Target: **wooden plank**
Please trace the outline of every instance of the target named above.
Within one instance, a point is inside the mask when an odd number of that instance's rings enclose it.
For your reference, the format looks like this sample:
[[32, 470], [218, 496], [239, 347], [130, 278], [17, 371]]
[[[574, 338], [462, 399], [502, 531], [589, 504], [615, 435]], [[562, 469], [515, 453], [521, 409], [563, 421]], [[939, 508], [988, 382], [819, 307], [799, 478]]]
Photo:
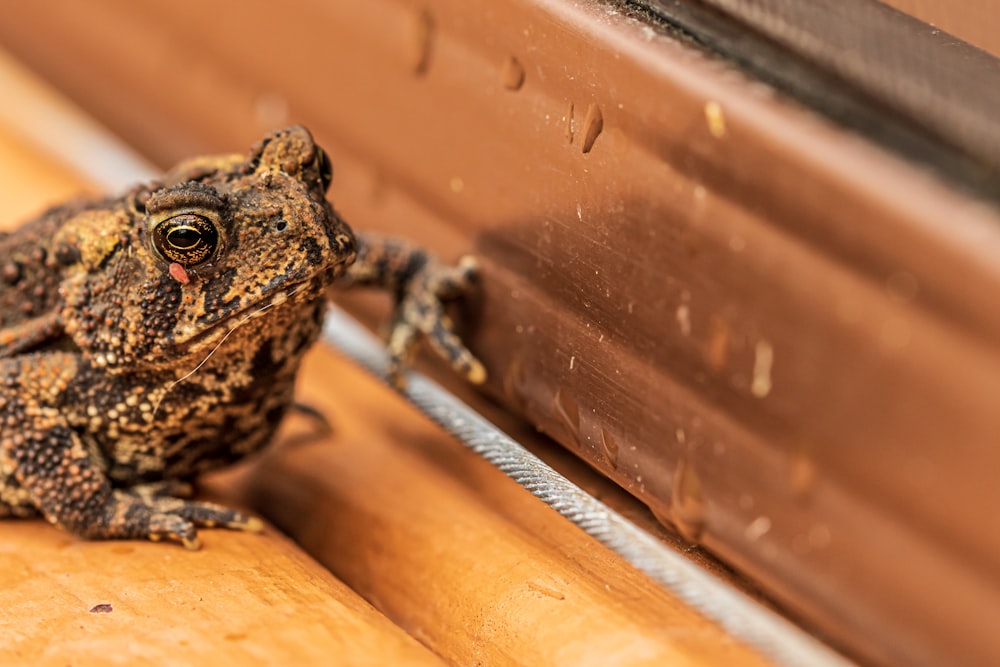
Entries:
[[444, 663], [393, 624], [286, 539], [273, 531], [263, 535], [203, 531], [204, 549], [191, 553], [175, 546], [142, 542], [83, 542], [39, 521], [3, 522], [0, 544], [0, 662], [8, 664], [100, 666], [113, 665], [217, 664], [221, 661], [243, 664], [311, 664], [440, 666]]

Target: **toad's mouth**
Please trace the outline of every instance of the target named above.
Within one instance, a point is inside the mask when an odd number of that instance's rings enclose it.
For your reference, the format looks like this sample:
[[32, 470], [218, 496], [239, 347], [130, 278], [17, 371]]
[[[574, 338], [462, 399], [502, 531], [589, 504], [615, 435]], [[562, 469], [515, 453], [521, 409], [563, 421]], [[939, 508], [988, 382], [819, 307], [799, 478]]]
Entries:
[[344, 263], [337, 263], [306, 276], [296, 281], [286, 283], [263, 298], [241, 307], [213, 322], [206, 324], [203, 330], [177, 341], [177, 347], [185, 352], [197, 352], [206, 345], [214, 345], [220, 347], [234, 332], [256, 320], [266, 318], [276, 310], [288, 304], [300, 309], [309, 304], [324, 300], [327, 288], [342, 274], [346, 267]]

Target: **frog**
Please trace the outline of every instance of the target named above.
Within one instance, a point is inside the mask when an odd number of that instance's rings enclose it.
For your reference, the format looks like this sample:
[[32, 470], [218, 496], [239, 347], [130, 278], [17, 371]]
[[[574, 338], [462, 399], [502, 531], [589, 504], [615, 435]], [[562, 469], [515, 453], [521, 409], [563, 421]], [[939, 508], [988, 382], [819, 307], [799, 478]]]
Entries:
[[197, 476], [248, 458], [271, 441], [286, 412], [295, 408], [294, 381], [306, 353], [320, 335], [332, 290], [367, 286], [389, 290], [395, 302], [386, 343], [391, 378], [398, 386], [419, 342], [424, 341], [462, 376], [477, 384], [485, 380], [485, 368], [462, 342], [447, 311], [450, 302], [467, 295], [478, 281], [479, 268], [470, 256], [448, 265], [410, 240], [353, 231], [327, 199], [333, 173], [330, 158], [304, 127], [294, 126], [269, 134], [245, 153], [187, 159], [153, 182], [137, 185], [116, 196], [81, 197], [53, 207], [0, 238], [0, 517], [40, 517], [83, 539], [167, 540], [198, 550], [200, 527], [260, 531], [264, 522], [244, 511], [192, 497]]

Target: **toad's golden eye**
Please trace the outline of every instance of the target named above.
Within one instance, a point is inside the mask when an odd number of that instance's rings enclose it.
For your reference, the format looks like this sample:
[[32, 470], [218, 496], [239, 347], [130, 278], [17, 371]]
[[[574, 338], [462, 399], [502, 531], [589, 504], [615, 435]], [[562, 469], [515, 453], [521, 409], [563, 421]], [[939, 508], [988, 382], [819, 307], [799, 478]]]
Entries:
[[324, 191], [328, 191], [333, 177], [333, 167], [328, 155], [323, 149], [317, 146], [316, 149], [316, 166]]
[[179, 214], [159, 222], [152, 230], [152, 239], [155, 249], [163, 258], [172, 263], [177, 263], [185, 267], [192, 267], [205, 262], [213, 256], [219, 245], [219, 232], [215, 222], [206, 216], [190, 212]]

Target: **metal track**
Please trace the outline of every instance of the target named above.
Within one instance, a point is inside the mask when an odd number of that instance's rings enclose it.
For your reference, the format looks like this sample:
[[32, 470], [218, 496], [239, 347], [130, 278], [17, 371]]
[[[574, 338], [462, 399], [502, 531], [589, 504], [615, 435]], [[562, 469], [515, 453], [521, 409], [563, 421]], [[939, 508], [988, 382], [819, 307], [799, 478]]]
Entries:
[[[654, 538], [574, 484], [439, 385], [419, 373], [409, 372], [406, 387], [401, 393], [407, 400], [467, 447], [477, 453], [544, 503], [663, 586], [691, 607], [776, 664], [792, 666], [812, 665], [829, 667], [853, 664], [789, 622], [728, 586]], [[361, 325], [341, 310], [334, 308], [326, 319], [323, 335], [325, 341], [385, 382], [387, 359], [382, 344]]]
[[939, 174], [966, 191], [1000, 205], [1000, 130], [995, 111], [1000, 103], [1000, 60], [986, 53], [874, 0], [613, 0], [641, 11], [645, 20], [722, 57], [755, 78], [760, 79], [803, 104], [913, 162]]

